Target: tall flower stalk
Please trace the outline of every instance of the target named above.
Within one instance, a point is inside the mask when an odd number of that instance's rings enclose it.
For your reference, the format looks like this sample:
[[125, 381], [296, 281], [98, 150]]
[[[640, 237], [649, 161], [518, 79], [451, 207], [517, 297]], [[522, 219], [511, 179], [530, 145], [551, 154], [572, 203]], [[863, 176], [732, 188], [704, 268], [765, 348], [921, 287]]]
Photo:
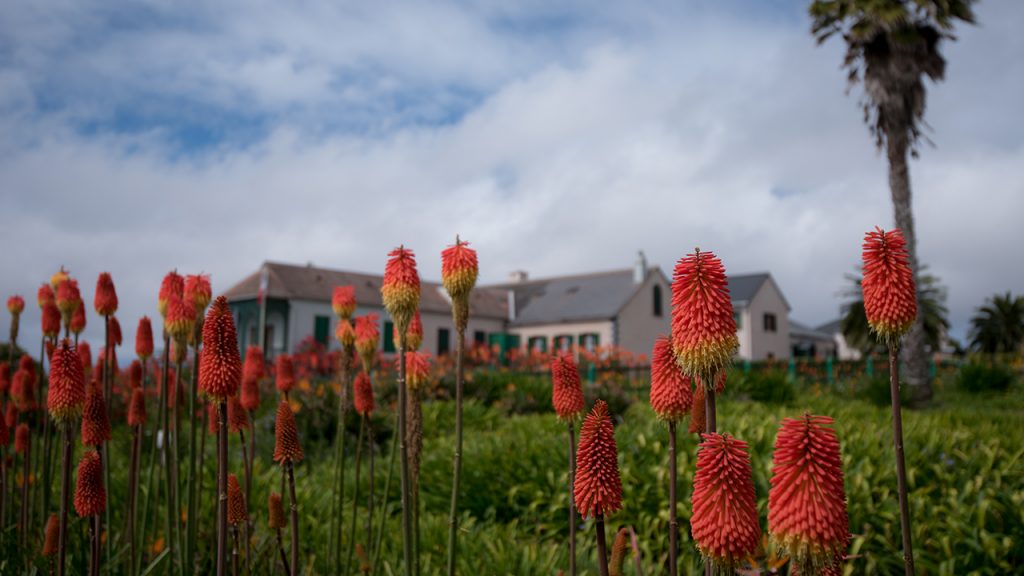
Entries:
[[551, 361], [552, 389], [552, 404], [558, 418], [567, 425], [568, 437], [569, 508], [569, 538], [568, 543], [570, 575], [576, 575], [576, 510], [574, 494], [575, 486], [576, 464], [575, 426], [585, 411], [584, 398], [578, 368], [571, 354], [555, 354]]
[[[92, 447], [96, 452], [86, 453], [86, 458], [95, 457], [98, 475], [108, 471], [103, 469], [104, 444], [110, 440], [110, 424], [106, 409], [106, 405], [99, 381], [95, 381], [88, 387], [81, 425], [81, 439], [83, 445]], [[90, 516], [91, 527], [94, 537], [93, 565], [95, 572], [92, 574], [98, 574], [100, 563], [100, 542], [99, 535], [103, 532], [102, 513], [106, 511], [105, 500], [98, 512], [83, 514], [79, 502], [83, 484], [83, 467], [86, 459], [79, 468], [79, 477], [75, 497], [75, 507], [81, 517]], [[86, 489], [96, 493], [97, 482], [101, 493], [106, 483], [104, 476], [94, 479], [90, 479], [85, 483]], [[86, 498], [97, 498], [93, 494]], [[108, 519], [107, 526], [111, 526]]]
[[449, 576], [453, 576], [456, 572], [458, 542], [458, 505], [462, 455], [463, 431], [463, 396], [464, 374], [465, 334], [470, 311], [469, 298], [478, 277], [478, 260], [476, 252], [456, 235], [456, 243], [442, 251], [442, 282], [452, 301], [452, 315], [456, 330], [456, 375], [455, 390], [456, 402], [455, 443], [453, 463], [452, 490], [449, 517], [447, 572]]
[[[156, 440], [157, 434], [155, 428], [160, 426], [163, 409], [164, 409], [162, 395], [152, 433], [153, 441], [150, 453], [146, 485], [146, 498], [137, 536], [132, 535], [132, 542], [145, 543], [148, 514], [149, 509], [154, 499], [153, 495], [154, 489], [153, 483], [157, 449]], [[154, 346], [152, 324], [148, 316], [143, 316], [140, 320], [137, 328], [135, 341], [136, 353], [141, 366], [140, 381], [140, 389], [144, 398], [149, 361], [154, 352]], [[132, 557], [133, 565], [133, 574], [138, 574], [141, 570], [141, 553], [136, 552]], [[144, 423], [139, 426], [139, 437], [143, 435]]]
[[405, 414], [407, 409], [406, 368], [405, 364], [406, 334], [410, 322], [419, 305], [420, 295], [420, 284], [413, 251], [401, 246], [389, 253], [389, 259], [386, 265], [381, 291], [383, 302], [387, 311], [394, 321], [394, 326], [400, 336], [398, 352], [400, 366], [398, 382], [399, 404], [399, 425], [401, 460], [400, 471], [402, 517], [403, 567], [403, 576], [410, 576], [418, 572], [419, 560], [414, 556], [412, 514], [410, 498], [410, 475], [408, 457], [408, 447], [405, 441], [407, 430]]
[[212, 298], [212, 291], [208, 274], [187, 275], [184, 283], [183, 296], [185, 305], [193, 307], [195, 320], [190, 334], [187, 338], [193, 349], [193, 362], [188, 406], [189, 422], [189, 473], [187, 483], [187, 526], [185, 548], [185, 565], [187, 570], [194, 570], [194, 562], [198, 519], [197, 508], [198, 461], [197, 454], [197, 435], [199, 428], [197, 421], [197, 404], [200, 348], [202, 344], [202, 334], [204, 313]]
[[299, 541], [298, 506], [295, 489], [294, 470], [294, 464], [302, 461], [304, 454], [298, 439], [297, 428], [293, 412], [288, 401], [282, 399], [278, 405], [275, 422], [275, 448], [273, 457], [274, 461], [280, 464], [288, 482], [290, 509], [291, 548], [290, 553], [290, 574], [298, 574], [299, 566]]
[[[375, 407], [374, 396], [371, 380], [366, 370], [356, 376], [353, 384], [354, 388], [353, 392], [354, 408], [360, 419], [360, 426], [357, 444], [354, 494], [352, 505], [349, 546], [346, 558], [346, 572], [350, 564], [352, 554], [355, 548], [357, 511], [359, 496], [361, 457], [364, 444], [364, 438], [369, 439], [367, 422], [372, 415]], [[365, 537], [368, 547], [372, 541], [372, 501], [373, 471], [371, 463], [368, 485], [369, 503], [367, 507], [367, 519]], [[372, 453], [372, 444], [366, 442], [367, 450]], [[369, 456], [371, 462], [373, 456]]]
[[71, 489], [70, 485], [73, 450], [73, 438], [75, 425], [82, 415], [85, 402], [84, 370], [79, 356], [66, 337], [54, 351], [51, 361], [50, 382], [47, 398], [47, 406], [50, 417], [63, 433], [63, 448], [61, 478], [60, 529], [58, 560], [58, 575], [63, 576], [66, 572], [66, 554], [68, 545], [67, 532], [67, 517], [69, 500]]
[[677, 576], [678, 566], [677, 473], [677, 422], [689, 414], [693, 403], [693, 397], [690, 379], [683, 375], [675, 360], [670, 339], [662, 336], [656, 339], [652, 352], [650, 400], [651, 406], [660, 420], [667, 423], [669, 436], [669, 576]]
[[[247, 504], [236, 475], [230, 474], [228, 480], [228, 522], [231, 527], [233, 539], [233, 550], [232, 554], [233, 560], [233, 576], [240, 575], [239, 567], [240, 543], [239, 535], [240, 529], [244, 529], [248, 520]], [[248, 572], [251, 574], [251, 556], [246, 554], [246, 563], [249, 568]], [[247, 533], [246, 540], [250, 539]]]
[[[246, 443], [245, 432], [250, 426], [249, 419], [245, 410], [241, 404], [238, 393], [228, 398], [228, 424], [229, 432], [238, 434], [239, 438], [244, 472], [247, 485], [250, 481], [251, 459], [254, 455], [250, 454]], [[246, 513], [244, 520], [245, 524], [244, 529], [246, 536], [246, 558], [247, 566], [251, 561], [251, 548], [248, 527], [248, 518]], [[238, 505], [233, 503], [230, 484], [231, 480], [229, 476], [229, 522], [235, 530], [234, 535], [237, 539], [237, 525], [230, 520], [231, 507]], [[241, 491], [237, 498], [243, 498]], [[249, 502], [246, 496], [244, 501]]]
[[356, 319], [354, 347], [359, 353], [363, 370], [355, 378], [353, 382], [353, 404], [357, 413], [361, 415], [355, 458], [356, 463], [349, 540], [344, 566], [346, 574], [350, 567], [356, 539], [355, 533], [357, 504], [359, 499], [360, 477], [362, 457], [362, 450], [364, 445], [365, 429], [364, 422], [360, 408], [373, 410], [373, 394], [370, 374], [373, 370], [380, 337], [377, 325], [378, 319], [376, 315], [370, 314]]
[[28, 538], [29, 493], [31, 457], [31, 432], [28, 423], [23, 422], [17, 425], [15, 432], [15, 454], [20, 455], [22, 459], [22, 481], [21, 506], [19, 519], [20, 537], [22, 546], [26, 545]]
[[[260, 403], [259, 385], [261, 380], [265, 377], [265, 362], [262, 349], [257, 346], [250, 346], [246, 352], [240, 396], [241, 407], [248, 413], [249, 435], [249, 449], [250, 459], [246, 476], [245, 496], [247, 504], [252, 502], [252, 479], [254, 474], [255, 456], [255, 413]], [[253, 534], [253, 519], [251, 515], [247, 520], [248, 534]], [[201, 447], [199, 469], [202, 470], [203, 451]], [[204, 439], [206, 433], [204, 428]]]
[[275, 492], [271, 492], [268, 497], [268, 525], [270, 529], [274, 531], [284, 574], [290, 576], [291, 572], [284, 548], [281, 531], [287, 524], [284, 513], [281, 495]]
[[165, 529], [165, 538], [168, 548], [168, 553], [172, 559], [170, 572], [175, 573], [173, 558], [180, 548], [176, 543], [176, 528], [179, 524], [176, 512], [176, 476], [172, 473], [177, 461], [170, 423], [170, 414], [172, 407], [177, 405], [176, 399], [169, 396], [171, 384], [171, 332], [169, 324], [173, 319], [171, 312], [172, 306], [179, 310], [183, 309], [182, 301], [184, 286], [184, 280], [175, 270], [164, 276], [158, 296], [158, 309], [164, 320], [163, 333], [163, 358], [161, 376], [161, 401], [163, 408], [161, 416], [163, 462], [166, 506]]
[[574, 481], [574, 498], [576, 507], [584, 518], [593, 517], [595, 522], [599, 569], [601, 576], [609, 576], [609, 568], [604, 521], [606, 515], [621, 509], [621, 501], [622, 489], [617, 460], [617, 448], [614, 436], [614, 427], [604, 400], [598, 400], [584, 421], [580, 433], [580, 441], [577, 452], [578, 469]]
[[237, 393], [242, 378], [242, 365], [233, 317], [225, 297], [220, 295], [210, 308], [204, 322], [202, 338], [204, 343], [200, 360], [200, 391], [218, 406], [218, 488], [217, 567], [216, 576], [225, 576], [227, 568], [228, 500], [227, 488], [228, 478], [228, 428], [227, 399]]
[[[99, 275], [94, 296], [94, 309], [99, 317], [104, 318], [105, 342], [103, 365], [103, 373], [102, 390], [106, 413], [110, 413], [112, 406], [112, 392], [113, 374], [115, 370], [113, 354], [116, 345], [120, 345], [121, 341], [120, 326], [113, 317], [118, 307], [118, 300], [115, 287], [111, 276], [108, 272], [104, 272]], [[110, 485], [110, 451], [103, 451], [98, 448], [102, 461], [104, 484]], [[77, 310], [81, 318], [79, 332], [84, 326], [84, 306], [80, 305]], [[110, 543], [112, 539], [107, 538], [107, 559], [110, 560]], [[105, 513], [108, 526], [110, 525], [110, 511], [106, 508]], [[76, 332], [75, 340], [77, 345], [78, 337]], [[116, 335], [112, 333], [116, 329]]]
[[341, 568], [342, 512], [343, 505], [346, 434], [345, 424], [348, 405], [348, 397], [349, 375], [355, 347], [355, 335], [351, 322], [356, 306], [354, 285], [335, 286], [332, 295], [332, 308], [338, 320], [336, 336], [341, 346], [339, 365], [340, 382], [338, 399], [337, 430], [335, 444], [335, 451], [333, 493], [333, 512], [331, 519], [329, 564], [338, 572]]
[[100, 516], [106, 508], [106, 492], [103, 480], [103, 473], [100, 453], [89, 449], [83, 456], [79, 465], [74, 500], [74, 506], [78, 515], [88, 520], [91, 548], [89, 570], [89, 576], [98, 576], [100, 572], [101, 558], [101, 551], [100, 547], [102, 530], [100, 522]]
[[[38, 302], [41, 309], [41, 324], [42, 338], [40, 344], [39, 362], [37, 366], [37, 380], [42, 383], [44, 379], [44, 363], [47, 357], [47, 345], [54, 345], [59, 337], [61, 325], [61, 314], [56, 305], [56, 298], [53, 286], [55, 281], [51, 280], [51, 284], [43, 284], [38, 291]], [[39, 512], [44, 515], [50, 508], [51, 484], [51, 451], [53, 431], [54, 426], [48, 414], [44, 412], [42, 425], [43, 431], [43, 450], [37, 462], [41, 463], [43, 483], [42, 490], [42, 508]], [[30, 515], [29, 522], [29, 528], [32, 524]], [[66, 274], [59, 278], [66, 278]], [[59, 273], [53, 277], [58, 278]]]
[[904, 237], [899, 228], [886, 232], [878, 228], [865, 234], [862, 254], [863, 264], [863, 276], [862, 285], [865, 313], [872, 331], [889, 347], [889, 370], [893, 425], [893, 438], [897, 472], [897, 478], [905, 572], [909, 576], [915, 573], [904, 453], [898, 358], [901, 338], [912, 328], [917, 315], [917, 303], [915, 282]]

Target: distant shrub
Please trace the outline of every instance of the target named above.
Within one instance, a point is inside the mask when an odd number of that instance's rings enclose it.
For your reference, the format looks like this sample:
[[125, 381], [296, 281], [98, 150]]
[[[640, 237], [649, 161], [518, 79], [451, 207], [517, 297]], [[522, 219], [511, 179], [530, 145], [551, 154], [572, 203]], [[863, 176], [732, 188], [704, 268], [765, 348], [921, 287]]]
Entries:
[[[889, 376], [887, 373], [880, 373], [872, 376], [863, 376], [858, 383], [856, 390], [861, 399], [866, 400], [871, 403], [878, 406], [887, 406], [891, 405], [891, 394]], [[907, 406], [911, 399], [910, 391], [907, 385], [901, 383], [899, 392], [902, 405]]]
[[753, 372], [730, 379], [726, 389], [731, 385], [735, 388], [735, 392], [741, 396], [745, 396], [754, 401], [769, 404], [778, 404], [783, 405], [788, 404], [796, 398], [796, 388], [794, 383], [784, 371], [775, 369], [758, 372]]
[[957, 384], [960, 389], [970, 393], [1001, 392], [1009, 388], [1013, 381], [1015, 376], [1013, 369], [1005, 364], [998, 362], [984, 362], [977, 360], [973, 360], [961, 367], [957, 377]]

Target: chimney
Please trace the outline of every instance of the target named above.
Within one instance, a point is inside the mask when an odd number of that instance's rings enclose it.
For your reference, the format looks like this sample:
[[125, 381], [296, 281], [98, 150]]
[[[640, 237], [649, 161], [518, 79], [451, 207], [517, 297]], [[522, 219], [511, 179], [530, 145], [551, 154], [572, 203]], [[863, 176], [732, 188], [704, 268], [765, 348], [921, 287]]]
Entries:
[[523, 270], [517, 270], [509, 273], [508, 277], [510, 282], [516, 283], [520, 283], [528, 281], [528, 275], [527, 271]]
[[634, 266], [633, 280], [635, 284], [642, 284], [646, 278], [647, 272], [647, 261], [643, 251], [638, 251], [636, 260]]

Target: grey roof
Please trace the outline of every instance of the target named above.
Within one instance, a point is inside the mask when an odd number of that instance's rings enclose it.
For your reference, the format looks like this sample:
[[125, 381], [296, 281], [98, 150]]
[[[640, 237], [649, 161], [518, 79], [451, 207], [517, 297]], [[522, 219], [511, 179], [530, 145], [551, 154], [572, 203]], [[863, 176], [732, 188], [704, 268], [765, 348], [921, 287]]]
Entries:
[[841, 326], [842, 318], [838, 318], [836, 319], [816, 327], [814, 330], [831, 334], [841, 333]]
[[[291, 299], [330, 302], [334, 286], [354, 285], [357, 303], [363, 306], [383, 308], [380, 290], [383, 279], [382, 275], [377, 275], [315, 267], [271, 262], [265, 262], [269, 279], [267, 293], [270, 298]], [[490, 290], [482, 287], [472, 291], [470, 299], [471, 316], [503, 319], [507, 317], [507, 294], [503, 291]], [[425, 312], [450, 314], [451, 306], [442, 286], [435, 282], [421, 281], [421, 294], [420, 309]], [[257, 270], [224, 292], [230, 302], [257, 298], [261, 271]]]
[[833, 333], [811, 328], [805, 325], [790, 319], [790, 337], [808, 340], [834, 341]]
[[[510, 324], [515, 326], [614, 319], [640, 286], [633, 279], [633, 269], [622, 269], [605, 272], [523, 281], [490, 286], [494, 288], [514, 291], [515, 297], [515, 318]], [[661, 273], [657, 267], [650, 267], [648, 274]], [[671, 294], [664, 294], [667, 309]]]
[[781, 290], [771, 277], [769, 272], [758, 273], [739, 275], [730, 275], [727, 277], [731, 300], [733, 304], [734, 308], [744, 308], [751, 302], [757, 293], [766, 282], [772, 282], [778, 290], [781, 297], [787, 308], [791, 308]]

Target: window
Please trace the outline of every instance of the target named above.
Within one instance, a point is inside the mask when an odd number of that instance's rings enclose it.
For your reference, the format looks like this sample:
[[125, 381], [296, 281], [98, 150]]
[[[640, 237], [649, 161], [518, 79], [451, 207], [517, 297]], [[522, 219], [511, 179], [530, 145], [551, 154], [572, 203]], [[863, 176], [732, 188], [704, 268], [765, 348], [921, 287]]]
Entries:
[[394, 340], [394, 325], [392, 321], [385, 321], [383, 333], [383, 351], [386, 353], [391, 353], [396, 352], [396, 349]]
[[487, 341], [486, 336], [486, 332], [478, 330], [474, 332], [474, 344], [486, 344]]
[[581, 347], [588, 351], [594, 351], [600, 343], [600, 338], [598, 333], [586, 333], [579, 336], [579, 342]]
[[534, 352], [539, 352], [543, 353], [547, 351], [547, 338], [543, 336], [533, 336], [528, 339], [528, 347], [529, 351]]
[[662, 291], [660, 284], [655, 284], [652, 290], [653, 294], [653, 315], [656, 317], [663, 317]]
[[569, 335], [559, 335], [554, 337], [554, 350], [562, 352], [569, 351], [572, 346], [573, 342], [573, 336]]
[[327, 346], [330, 328], [330, 318], [327, 316], [316, 315], [314, 319], [314, 339], [317, 343]]
[[738, 311], [734, 311], [734, 320], [737, 330], [742, 330], [742, 314]]
[[437, 355], [439, 356], [447, 354], [450, 350], [450, 332], [448, 328], [438, 328], [437, 337], [438, 337], [437, 346]]
[[776, 318], [775, 314], [769, 313], [765, 313], [763, 319], [764, 327], [764, 331], [773, 333], [777, 331], [777, 327]]

